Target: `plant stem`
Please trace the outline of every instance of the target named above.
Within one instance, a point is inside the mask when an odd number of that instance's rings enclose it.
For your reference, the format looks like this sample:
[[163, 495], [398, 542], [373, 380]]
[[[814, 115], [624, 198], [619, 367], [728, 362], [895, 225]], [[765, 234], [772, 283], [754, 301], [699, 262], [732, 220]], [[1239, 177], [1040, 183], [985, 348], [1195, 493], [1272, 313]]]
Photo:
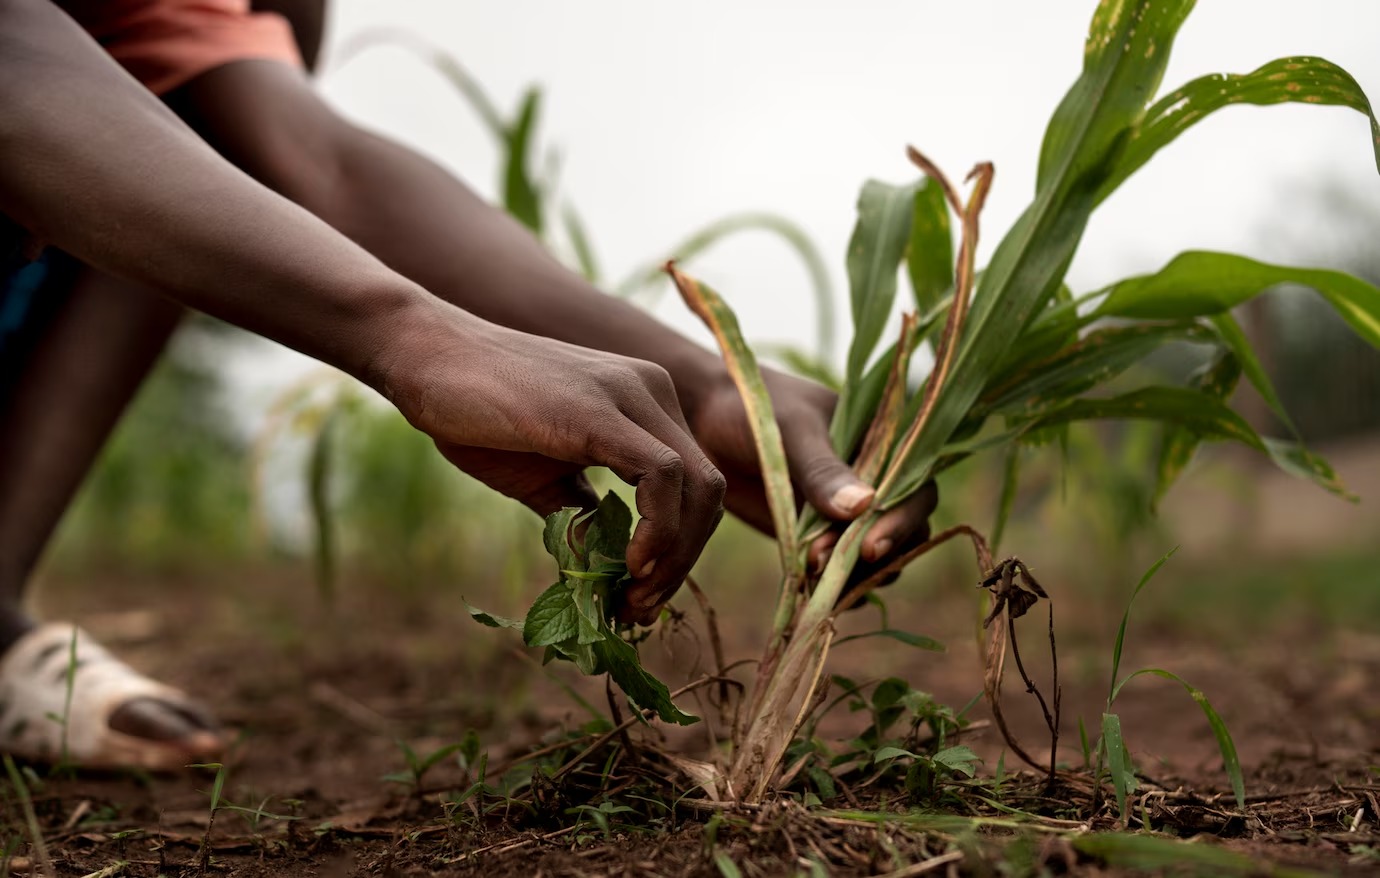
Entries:
[[815, 678], [818, 662], [833, 629], [832, 620], [837, 603], [858, 560], [863, 537], [877, 519], [876, 512], [868, 512], [850, 524], [841, 537], [815, 589], [792, 626], [793, 634], [773, 666], [759, 677], [741, 747], [737, 751], [730, 775], [732, 787], [743, 801], [754, 802], [761, 800], [796, 731], [797, 702], [808, 683]]

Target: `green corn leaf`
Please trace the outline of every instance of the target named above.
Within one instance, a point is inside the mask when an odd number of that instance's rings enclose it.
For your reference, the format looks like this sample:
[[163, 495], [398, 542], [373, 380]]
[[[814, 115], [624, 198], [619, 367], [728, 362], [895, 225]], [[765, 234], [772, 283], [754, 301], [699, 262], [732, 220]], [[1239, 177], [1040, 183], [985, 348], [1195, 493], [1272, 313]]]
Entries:
[[541, 94], [539, 89], [531, 88], [526, 91], [517, 118], [506, 133], [507, 154], [504, 175], [504, 207], [519, 221], [539, 237], [542, 233], [544, 225], [539, 187], [531, 175], [531, 154], [533, 146], [533, 135], [540, 104]]
[[1187, 0], [1102, 0], [1089, 27], [1083, 71], [1053, 115], [1043, 142], [1036, 197], [1000, 243], [979, 282], [950, 377], [923, 432], [901, 464], [900, 474], [879, 502], [884, 508], [896, 505], [919, 488], [930, 475], [942, 451], [1025, 326], [1058, 291], [1095, 204], [1095, 194], [1110, 173], [1119, 152], [1161, 80], [1175, 35], [1193, 4]]
[[948, 205], [941, 187], [928, 177], [915, 190], [909, 241], [906, 253], [906, 262], [917, 314], [926, 314], [935, 309], [954, 285], [954, 252]]
[[1365, 341], [1380, 349], [1380, 289], [1360, 279], [1338, 271], [1272, 265], [1236, 255], [1204, 251], [1188, 251], [1176, 257], [1161, 270], [1153, 274], [1132, 278], [1113, 285], [1095, 315], [1153, 319], [1176, 319], [1221, 314], [1268, 289], [1283, 284], [1296, 284], [1313, 288], [1326, 299]]
[[848, 246], [846, 265], [849, 279], [854, 336], [848, 355], [845, 387], [855, 387], [860, 381], [890, 316], [896, 293], [899, 267], [908, 243], [914, 209], [915, 185], [895, 186], [869, 179], [865, 184], [857, 202], [858, 218]]
[[578, 638], [580, 631], [579, 611], [576, 606], [570, 586], [562, 581], [552, 585], [539, 596], [529, 610], [523, 628], [523, 642], [529, 646], [553, 646]]
[[[1297, 437], [1298, 431], [1283, 405], [1282, 401], [1249, 340], [1235, 318], [1229, 313], [1222, 313], [1209, 318], [1222, 341], [1239, 362], [1242, 371], [1279, 420]], [[1224, 393], [1221, 398], [1227, 398]]]
[[567, 204], [562, 211], [563, 223], [581, 273], [588, 282], [596, 284], [600, 281], [601, 273], [598, 260], [584, 221], [574, 207]]
[[726, 365], [742, 399], [756, 448], [773, 522], [783, 572], [799, 571], [803, 565], [803, 554], [798, 551], [795, 498], [779, 428], [774, 416], [771, 400], [752, 352], [744, 341], [735, 315], [719, 295], [710, 288], [679, 272], [669, 262], [667, 268], [687, 305], [706, 325], [716, 338]]
[[[1165, 425], [1156, 467], [1156, 485], [1151, 507], [1156, 507], [1191, 460], [1203, 438], [1201, 434], [1185, 426], [1171, 423]], [[1190, 385], [1226, 403], [1238, 384], [1242, 369], [1239, 359], [1230, 348], [1220, 348], [1216, 356], [1190, 378]]]
[[1290, 473], [1308, 479], [1328, 491], [1346, 498], [1352, 498], [1333, 469], [1326, 461], [1296, 443], [1260, 437], [1247, 422], [1213, 395], [1192, 389], [1155, 386], [1104, 399], [1076, 399], [1024, 424], [1026, 430], [1083, 420], [1104, 419], [1136, 419], [1160, 421], [1185, 427], [1205, 439], [1230, 440], [1240, 442], [1268, 455], [1277, 466]]
[[759, 343], [754, 346], [763, 358], [776, 360], [793, 373], [812, 380], [837, 392], [841, 387], [841, 381], [831, 365], [821, 357], [797, 345], [773, 343]]
[[[822, 362], [832, 362], [835, 346], [835, 291], [830, 272], [817, 246], [800, 225], [780, 215], [766, 212], [741, 212], [718, 219], [687, 237], [669, 250], [672, 259], [681, 264], [688, 262], [723, 240], [745, 232], [764, 232], [776, 237], [798, 256], [809, 277], [815, 306], [816, 352]], [[613, 289], [615, 295], [627, 298], [664, 279], [664, 260], [638, 268]]]
[[683, 725], [696, 723], [699, 718], [683, 713], [673, 704], [667, 687], [641, 667], [636, 649], [621, 638], [605, 623], [603, 627], [603, 637], [592, 647], [600, 668], [606, 671], [614, 681], [639, 708], [654, 710], [662, 721]]
[[1194, 5], [1194, 0], [1100, 0], [1091, 22], [1085, 48], [1084, 71], [1056, 109], [1042, 144], [1037, 189], [1056, 184], [1060, 177], [1106, 173], [1101, 166], [1124, 150], [1125, 141], [1144, 114], [1147, 102], [1158, 89], [1177, 33]]
[[1136, 678], [1147, 675], [1157, 676], [1180, 684], [1204, 712], [1218, 745], [1238, 807], [1245, 810], [1246, 802], [1243, 776], [1234, 742], [1224, 722], [1202, 691], [1193, 686], [1174, 673], [1159, 668], [1146, 668], [1134, 672], [1118, 683], [1113, 691], [1113, 699], [1127, 683]]
[[1095, 330], [1071, 345], [1044, 359], [1030, 363], [984, 395], [983, 406], [993, 411], [1017, 415], [1040, 410], [1087, 391], [1114, 378], [1165, 344], [1182, 341], [1209, 343], [1215, 338], [1211, 331], [1193, 321], [1178, 321], [1170, 324], [1134, 324]]
[[1217, 399], [1209, 395], [1192, 389], [1162, 386], [1152, 386], [1113, 397], [1076, 399], [1063, 404], [1029, 422], [1029, 428], [1043, 428], [1059, 424], [1085, 420], [1108, 419], [1143, 419], [1177, 423], [1190, 428], [1209, 438], [1239, 441], [1264, 452], [1264, 443], [1244, 419]]
[[1106, 197], [1127, 178], [1186, 130], [1220, 108], [1234, 104], [1268, 105], [1290, 102], [1346, 106], [1363, 113], [1370, 121], [1377, 163], [1380, 168], [1380, 128], [1368, 99], [1354, 78], [1340, 67], [1322, 58], [1300, 56], [1277, 59], [1248, 74], [1214, 74], [1198, 78], [1156, 102], [1127, 142], [1114, 173], [1099, 192], [1098, 201]]
[[508, 127], [497, 107], [482, 86], [458, 61], [453, 55], [436, 50], [431, 56], [430, 60], [433, 65], [452, 85], [469, 104], [492, 135], [500, 140], [508, 140]]
[[1118, 812], [1124, 824], [1127, 816], [1127, 796], [1136, 789], [1137, 783], [1133, 766], [1125, 748], [1120, 721], [1117, 715], [1105, 712], [1102, 717], [1103, 743], [1106, 752], [1109, 769], [1118, 806]]
[[1011, 513], [1014, 505], [1018, 489], [1022, 447], [1021, 442], [1011, 442], [1007, 449], [1003, 469], [1002, 489], [998, 505], [998, 509], [991, 533], [990, 546], [992, 553], [997, 554]]
[[[835, 408], [830, 427], [831, 444], [841, 458], [851, 460], [858, 448], [882, 399], [896, 354], [896, 344], [892, 344], [868, 368], [862, 380], [853, 386], [845, 387]], [[947, 317], [949, 301], [946, 299], [921, 318], [911, 343], [916, 346], [941, 326]]]
[[[1014, 374], [1023, 369], [1030, 363], [1052, 356], [1074, 342], [1083, 328], [1094, 320], [1089, 317], [1079, 317], [1078, 307], [1082, 302], [1073, 300], [1060, 301], [1061, 296], [1059, 290], [1045, 309], [1035, 316], [1025, 330], [1001, 357], [1000, 365], [993, 373], [998, 376], [990, 380], [989, 387], [1001, 386], [1008, 382]], [[1061, 285], [1060, 292], [1068, 289]]]

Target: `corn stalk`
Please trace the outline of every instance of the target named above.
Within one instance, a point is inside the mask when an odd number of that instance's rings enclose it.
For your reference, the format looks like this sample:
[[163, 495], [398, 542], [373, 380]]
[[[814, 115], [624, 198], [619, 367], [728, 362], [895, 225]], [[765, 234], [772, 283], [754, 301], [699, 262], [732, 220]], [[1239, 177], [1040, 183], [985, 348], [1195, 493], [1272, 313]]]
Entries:
[[[1094, 209], [1163, 147], [1215, 110], [1233, 103], [1298, 102], [1347, 106], [1367, 115], [1380, 167], [1380, 130], [1366, 95], [1344, 70], [1320, 58], [1286, 57], [1248, 74], [1202, 76], [1154, 103], [1174, 40], [1194, 4], [1191, 0], [1101, 0], [1092, 18], [1081, 75], [1057, 108], [1045, 132], [1034, 199], [1000, 243], [979, 279], [975, 266], [978, 219], [994, 173], [989, 164], [976, 167], [966, 201], [927, 157], [912, 148], [908, 155], [926, 177], [916, 185], [865, 184], [847, 262], [855, 332], [830, 435], [836, 448], [877, 490], [875, 505], [845, 528], [817, 581], [805, 575], [805, 550], [827, 525], [810, 511], [798, 518], [769, 399], [731, 311], [715, 291], [667, 266], [684, 300], [713, 331], [750, 416], [781, 550], [782, 582], [773, 628], [746, 711], [747, 721], [726, 774], [733, 796], [754, 803], [769, 794], [785, 752], [810, 711], [832, 640], [836, 612], [867, 592], [873, 582], [851, 583], [863, 540], [882, 512], [903, 502], [944, 469], [984, 449], [1006, 452], [1087, 419], [1144, 418], [1163, 424], [1164, 440], [1156, 476], [1162, 494], [1202, 441], [1230, 440], [1256, 448], [1285, 469], [1340, 495], [1346, 492], [1331, 468], [1296, 439], [1263, 438], [1227, 405], [1238, 377], [1244, 375], [1289, 425], [1267, 374], [1229, 311], [1263, 291], [1286, 281], [1312, 287], [1367, 341], [1380, 348], [1380, 289], [1341, 272], [1270, 265], [1230, 254], [1190, 252], [1153, 274], [1132, 278], [1076, 299], [1063, 280]], [[1167, 343], [1184, 341], [1212, 349], [1209, 365], [1183, 388], [1150, 384], [1117, 396], [1089, 395]], [[917, 313], [904, 318], [900, 340], [879, 358], [872, 357], [894, 305], [901, 262], [906, 261]], [[932, 372], [917, 393], [904, 386], [910, 356], [941, 324]], [[961, 227], [957, 256], [953, 255], [950, 213]], [[988, 679], [989, 698], [1001, 681]]]

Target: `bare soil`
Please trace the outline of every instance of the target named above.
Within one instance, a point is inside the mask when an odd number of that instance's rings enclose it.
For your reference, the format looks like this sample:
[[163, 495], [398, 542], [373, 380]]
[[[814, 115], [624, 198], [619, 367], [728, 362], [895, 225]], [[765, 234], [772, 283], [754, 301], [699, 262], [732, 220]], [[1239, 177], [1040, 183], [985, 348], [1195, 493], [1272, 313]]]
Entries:
[[[400, 597], [381, 588], [351, 588], [330, 613], [319, 606], [305, 572], [279, 570], [78, 582], [55, 577], [43, 589], [44, 616], [76, 619], [136, 666], [200, 695], [240, 737], [227, 761], [226, 800], [293, 820], [222, 810], [208, 829], [212, 772], [61, 778], [35, 767], [34, 805], [57, 875], [263, 875], [721, 875], [705, 840], [710, 812], [683, 802], [656, 833], [572, 829], [574, 818], [447, 819], [442, 802], [466, 778], [451, 758], [426, 775], [421, 793], [382, 777], [405, 768], [397, 739], [425, 754], [476, 729], [496, 764], [586, 720], [581, 708], [516, 649], [516, 638], [472, 625], [455, 593]], [[1223, 646], [1192, 630], [1156, 630], [1152, 624], [1132, 631], [1123, 668], [1156, 665], [1173, 669], [1207, 693], [1235, 734], [1252, 807], [1245, 817], [1235, 813], [1217, 747], [1199, 708], [1174, 684], [1158, 679], [1130, 686], [1116, 707], [1147, 788], [1134, 806], [1139, 824], [1249, 855], [1265, 870], [1279, 864], [1328, 873], [1374, 874], [1380, 867], [1376, 718], [1380, 713], [1380, 637], [1293, 625]], [[1116, 861], [1078, 849], [1071, 834], [989, 828], [976, 833], [876, 827], [783, 804], [729, 821], [712, 832], [744, 875], [792, 874], [806, 855], [827, 861], [831, 875], [923, 874], [914, 864], [929, 861], [924, 874], [988, 874], [1006, 857], [1006, 874], [1130, 874]], [[1110, 805], [1091, 810], [1077, 725], [1081, 716], [1093, 735], [1106, 698], [1109, 639], [1103, 619], [1085, 625], [1072, 601], [1064, 601], [1062, 738], [1058, 757], [1072, 773], [1047, 794], [1033, 774], [1012, 778], [1012, 803], [1047, 814], [1077, 814], [1093, 830], [1115, 829]], [[859, 680], [897, 674], [955, 706], [967, 704], [981, 688], [970, 596], [955, 589], [953, 596], [899, 608], [895, 625], [912, 624], [949, 645], [944, 655], [918, 651], [887, 641], [861, 641], [837, 649], [831, 669]], [[1013, 674], [1007, 676], [1007, 702], [1019, 736], [1035, 754], [1049, 752], [1042, 721]], [[986, 759], [982, 774], [1018, 769], [979, 704], [970, 714], [977, 728], [963, 739]], [[650, 641], [648, 658], [673, 681], [693, 671], [695, 646]], [[35, 857], [19, 808], [9, 795], [3, 831], [19, 845], [12, 867], [18, 873]], [[1023, 626], [1023, 649], [1048, 686], [1042, 610]], [[730, 657], [756, 652], [751, 628], [728, 624]], [[856, 732], [857, 718], [838, 710], [824, 730], [840, 737]], [[666, 747], [702, 748], [702, 737], [674, 736]], [[576, 681], [593, 704], [605, 705], [602, 687]], [[875, 625], [861, 612], [844, 623], [856, 631]], [[863, 795], [859, 804], [885, 810], [892, 806]]]

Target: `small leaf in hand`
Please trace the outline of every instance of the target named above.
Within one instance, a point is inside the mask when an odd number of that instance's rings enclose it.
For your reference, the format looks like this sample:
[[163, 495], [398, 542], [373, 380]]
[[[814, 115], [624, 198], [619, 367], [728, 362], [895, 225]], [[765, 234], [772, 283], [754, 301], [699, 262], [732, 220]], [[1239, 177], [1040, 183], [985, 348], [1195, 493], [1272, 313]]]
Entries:
[[568, 507], [553, 513], [547, 517], [543, 533], [543, 541], [547, 552], [555, 558], [559, 568], [581, 571], [587, 569], [585, 559], [581, 557], [574, 544], [573, 527], [575, 520], [581, 513], [580, 508]]
[[623, 563], [629, 542], [632, 525], [632, 514], [620, 497], [610, 491], [602, 499], [590, 519], [585, 541], [586, 558], [590, 569], [594, 569], [598, 561]]
[[550, 587], [539, 596], [529, 611], [522, 629], [524, 642], [529, 646], [557, 645], [566, 640], [577, 638], [580, 632], [578, 611], [570, 588], [565, 582], [558, 582]]
[[524, 629], [524, 622], [488, 613], [477, 608], [465, 602], [466, 608], [471, 617], [485, 626], [495, 628], [508, 628], [519, 630]]
[[683, 713], [672, 702], [668, 688], [661, 682], [642, 668], [636, 650], [606, 624], [603, 628], [604, 638], [592, 646], [601, 666], [638, 707], [654, 710], [663, 721], [684, 725], [689, 725], [699, 721], [697, 717]]

